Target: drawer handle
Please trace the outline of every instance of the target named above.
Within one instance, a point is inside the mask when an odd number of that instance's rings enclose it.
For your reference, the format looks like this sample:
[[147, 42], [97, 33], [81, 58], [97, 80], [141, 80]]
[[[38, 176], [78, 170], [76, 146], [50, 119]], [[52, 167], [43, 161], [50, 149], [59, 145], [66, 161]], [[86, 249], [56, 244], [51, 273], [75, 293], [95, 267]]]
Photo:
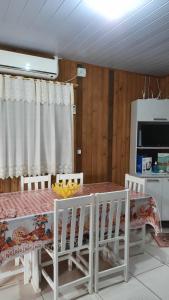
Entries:
[[[148, 179], [147, 182], [159, 182], [161, 180], [157, 179]], [[169, 180], [169, 179], [168, 178], [168, 180]]]
[[167, 121], [169, 119], [165, 118], [153, 118], [153, 120], [154, 120], [161, 121], [159, 120], [163, 121]]

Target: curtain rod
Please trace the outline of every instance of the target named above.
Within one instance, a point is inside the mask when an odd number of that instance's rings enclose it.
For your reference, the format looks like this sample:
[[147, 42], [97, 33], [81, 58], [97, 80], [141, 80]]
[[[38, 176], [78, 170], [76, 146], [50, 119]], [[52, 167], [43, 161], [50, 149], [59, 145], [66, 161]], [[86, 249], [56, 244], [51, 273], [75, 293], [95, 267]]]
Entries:
[[[60, 84], [65, 84], [65, 85], [70, 82], [61, 82], [47, 79], [43, 79], [39, 78], [40, 79], [36, 78], [24, 77], [19, 75], [17, 76], [13, 75], [15, 76], [8, 74], [0, 74], [4, 76], [9, 76], [11, 78], [17, 78], [19, 77], [23, 79], [24, 80], [32, 80], [36, 81], [38, 80], [42, 81], [44, 80], [48, 82], [53, 82], [55, 84], [59, 83]], [[76, 88], [79, 86], [77, 83], [72, 83], [73, 87]]]

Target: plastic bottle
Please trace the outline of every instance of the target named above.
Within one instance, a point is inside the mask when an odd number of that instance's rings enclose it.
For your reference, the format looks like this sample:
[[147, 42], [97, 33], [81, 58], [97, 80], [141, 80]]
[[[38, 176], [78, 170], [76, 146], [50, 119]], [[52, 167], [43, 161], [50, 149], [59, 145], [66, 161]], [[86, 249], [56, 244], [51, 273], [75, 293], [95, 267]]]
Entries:
[[153, 172], [156, 173], [158, 173], [158, 164], [156, 160], [153, 167]]

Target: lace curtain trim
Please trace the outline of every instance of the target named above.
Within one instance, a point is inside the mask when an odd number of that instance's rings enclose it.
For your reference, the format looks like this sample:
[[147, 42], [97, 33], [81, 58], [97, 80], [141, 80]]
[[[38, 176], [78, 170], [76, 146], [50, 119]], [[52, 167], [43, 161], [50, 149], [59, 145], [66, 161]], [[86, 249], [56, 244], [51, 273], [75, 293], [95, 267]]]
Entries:
[[29, 167], [24, 165], [20, 166], [10, 166], [7, 168], [0, 167], [0, 178], [3, 179], [10, 177], [10, 178], [22, 176], [35, 176], [48, 173], [48, 174], [55, 175], [57, 174], [55, 173], [72, 173], [72, 166], [70, 163], [69, 165], [65, 164], [63, 165], [59, 164], [50, 168], [42, 164], [41, 163], [40, 167], [35, 166]]
[[72, 84], [68, 83], [67, 84], [57, 83], [49, 81], [37, 79], [24, 79], [20, 76], [16, 77], [12, 77], [9, 75], [4, 75], [0, 74], [0, 101], [21, 101], [30, 103], [32, 102], [44, 104], [46, 103], [51, 104], [66, 105], [70, 105], [71, 103]]

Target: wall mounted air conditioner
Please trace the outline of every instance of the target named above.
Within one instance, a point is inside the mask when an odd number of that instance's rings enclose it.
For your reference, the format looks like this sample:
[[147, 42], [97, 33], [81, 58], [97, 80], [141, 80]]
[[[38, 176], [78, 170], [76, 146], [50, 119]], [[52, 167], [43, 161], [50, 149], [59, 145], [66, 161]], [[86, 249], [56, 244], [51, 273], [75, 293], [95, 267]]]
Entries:
[[57, 78], [58, 74], [58, 58], [56, 57], [52, 59], [36, 56], [17, 53], [15, 52], [0, 50], [0, 73], [7, 73], [11, 74], [24, 75], [26, 76], [40, 78], [49, 79], [53, 80]]

